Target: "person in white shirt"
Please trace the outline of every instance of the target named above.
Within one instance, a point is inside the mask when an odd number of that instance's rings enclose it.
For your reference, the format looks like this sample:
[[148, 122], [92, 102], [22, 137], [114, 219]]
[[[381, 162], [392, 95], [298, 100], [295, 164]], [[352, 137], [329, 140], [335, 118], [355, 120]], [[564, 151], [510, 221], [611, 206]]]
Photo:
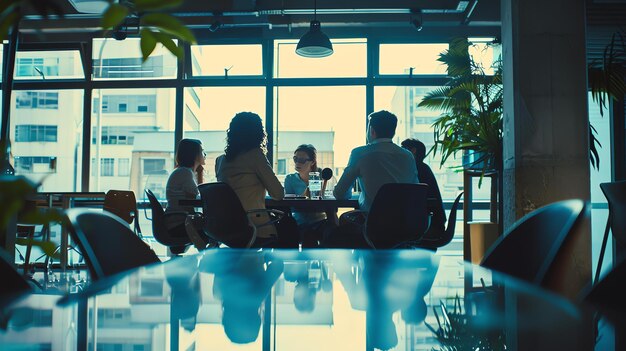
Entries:
[[388, 111], [382, 110], [369, 114], [368, 130], [367, 134], [368, 144], [352, 150], [347, 166], [334, 189], [334, 196], [338, 199], [348, 199], [351, 195], [351, 188], [355, 180], [358, 181], [361, 192], [359, 198], [359, 207], [361, 211], [368, 212], [377, 193], [381, 186], [388, 183], [418, 183], [418, 176], [414, 158], [411, 152], [391, 142], [397, 125], [397, 117]]
[[356, 148], [352, 150], [347, 166], [334, 189], [334, 196], [338, 199], [350, 199], [352, 186], [356, 180], [361, 190], [359, 197], [359, 210], [344, 213], [339, 220], [340, 226], [332, 231], [325, 234], [324, 247], [351, 247], [355, 248], [368, 247], [363, 237], [362, 232], [367, 214], [378, 191], [386, 183], [418, 183], [418, 174], [414, 158], [411, 152], [391, 142], [397, 125], [397, 117], [389, 111], [381, 110], [369, 115], [367, 134], [367, 145]]

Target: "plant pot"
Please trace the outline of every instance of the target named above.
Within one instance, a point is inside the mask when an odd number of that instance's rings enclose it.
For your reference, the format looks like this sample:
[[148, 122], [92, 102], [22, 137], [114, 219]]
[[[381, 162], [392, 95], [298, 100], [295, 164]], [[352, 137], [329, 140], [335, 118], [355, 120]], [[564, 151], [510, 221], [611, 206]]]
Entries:
[[483, 152], [468, 150], [463, 153], [462, 158], [462, 165], [465, 170], [483, 171], [484, 170], [495, 170], [495, 160], [493, 156], [486, 156], [487, 154]]

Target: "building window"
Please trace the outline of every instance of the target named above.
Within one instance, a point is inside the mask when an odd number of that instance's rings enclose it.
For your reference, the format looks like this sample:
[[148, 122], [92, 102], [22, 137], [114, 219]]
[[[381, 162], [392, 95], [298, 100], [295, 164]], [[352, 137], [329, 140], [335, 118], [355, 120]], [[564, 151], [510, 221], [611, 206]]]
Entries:
[[278, 159], [277, 162], [277, 174], [281, 175], [285, 175], [286, 173], [286, 159]]
[[149, 175], [162, 174], [165, 170], [165, 159], [144, 159], [143, 162], [143, 174], [145, 175]]
[[16, 64], [16, 77], [42, 77], [42, 78], [54, 76], [59, 76], [59, 58], [51, 57], [44, 58], [18, 58]]
[[15, 158], [15, 168], [17, 173], [54, 173], [56, 168], [56, 157], [36, 156], [20, 156]]
[[100, 161], [101, 170], [100, 171], [100, 175], [103, 176], [114, 176], [114, 158], [102, 158]]
[[[104, 95], [102, 102], [102, 113], [156, 113], [156, 95]], [[93, 109], [93, 113], [98, 113], [98, 107], [99, 99], [94, 99]]]
[[118, 160], [118, 176], [129, 176], [129, 166], [130, 160], [127, 158], [121, 158], [119, 159]]
[[32, 91], [24, 91], [16, 93], [16, 109], [58, 109], [58, 92], [50, 92], [40, 91], [36, 92]]
[[15, 142], [57, 142], [57, 126], [49, 125], [17, 125], [15, 129]]

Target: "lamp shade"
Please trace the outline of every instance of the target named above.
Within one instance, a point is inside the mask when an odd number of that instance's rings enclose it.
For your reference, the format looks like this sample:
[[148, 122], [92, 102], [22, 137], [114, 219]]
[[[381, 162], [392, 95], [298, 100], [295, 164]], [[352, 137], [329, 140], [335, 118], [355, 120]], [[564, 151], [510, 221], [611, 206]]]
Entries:
[[319, 21], [315, 20], [311, 22], [309, 31], [303, 35], [298, 43], [296, 50], [297, 54], [304, 57], [316, 58], [325, 57], [333, 54], [333, 47], [328, 37], [321, 30]]

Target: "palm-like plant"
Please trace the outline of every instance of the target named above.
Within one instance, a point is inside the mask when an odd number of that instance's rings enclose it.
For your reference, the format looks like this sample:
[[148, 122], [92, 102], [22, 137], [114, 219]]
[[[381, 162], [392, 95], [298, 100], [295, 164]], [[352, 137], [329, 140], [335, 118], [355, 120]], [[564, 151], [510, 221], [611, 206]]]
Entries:
[[494, 75], [487, 75], [483, 66], [472, 58], [468, 51], [470, 44], [466, 38], [458, 38], [451, 42], [448, 50], [440, 54], [438, 61], [446, 64], [450, 81], [444, 86], [434, 90], [425, 95], [418, 106], [440, 111], [443, 113], [433, 124], [435, 143], [431, 149], [434, 154], [441, 153], [441, 166], [451, 156], [455, 155], [460, 151], [466, 151], [478, 156], [467, 165], [475, 169], [479, 165], [483, 173], [489, 169], [502, 170], [502, 116], [503, 104], [502, 71], [499, 59], [493, 66]]

